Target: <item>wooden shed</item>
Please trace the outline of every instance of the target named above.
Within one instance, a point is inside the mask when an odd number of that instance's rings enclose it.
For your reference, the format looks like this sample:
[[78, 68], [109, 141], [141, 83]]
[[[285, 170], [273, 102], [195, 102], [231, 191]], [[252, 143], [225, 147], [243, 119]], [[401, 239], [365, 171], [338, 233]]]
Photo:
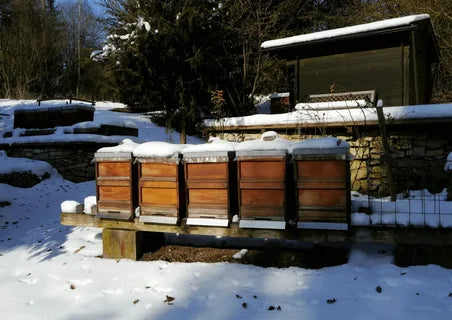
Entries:
[[429, 14], [422, 14], [385, 20], [376, 22], [267, 41], [261, 44], [261, 49], [286, 61], [289, 91], [292, 106], [300, 102], [310, 102], [310, 95], [338, 92], [350, 92], [368, 90], [377, 90], [385, 106], [428, 104], [431, 96], [433, 79], [439, 59], [439, 51]]

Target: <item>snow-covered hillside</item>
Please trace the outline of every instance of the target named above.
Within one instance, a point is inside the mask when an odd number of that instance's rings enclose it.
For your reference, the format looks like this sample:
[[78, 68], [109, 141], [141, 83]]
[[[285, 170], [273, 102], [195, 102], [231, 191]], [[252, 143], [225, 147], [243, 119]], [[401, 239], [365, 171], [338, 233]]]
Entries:
[[[0, 143], [33, 142], [43, 142], [50, 141], [54, 142], [75, 141], [98, 141], [115, 143], [119, 143], [126, 137], [122, 136], [102, 136], [90, 134], [80, 134], [74, 135], [68, 134], [64, 134], [65, 129], [83, 126], [78, 124], [71, 127], [58, 127], [54, 134], [39, 136], [19, 137], [19, 135], [24, 129], [19, 128], [13, 129], [13, 117], [15, 109], [24, 109], [37, 108], [37, 104], [35, 100], [16, 100], [0, 99], [0, 114], [4, 114], [0, 119]], [[115, 112], [110, 110], [125, 108], [125, 105], [119, 103], [103, 102], [96, 102], [93, 122], [90, 126], [97, 124], [109, 124], [125, 123], [138, 129], [138, 137], [128, 137], [138, 142], [155, 141], [167, 141], [179, 143], [179, 133], [175, 131], [170, 131], [153, 123], [141, 114], [120, 112]], [[67, 100], [54, 100], [41, 102], [41, 108], [48, 107], [55, 105], [64, 105]], [[200, 143], [202, 142], [199, 138], [188, 136], [187, 143]], [[7, 131], [13, 132], [13, 136], [8, 138], [3, 138], [3, 133]]]

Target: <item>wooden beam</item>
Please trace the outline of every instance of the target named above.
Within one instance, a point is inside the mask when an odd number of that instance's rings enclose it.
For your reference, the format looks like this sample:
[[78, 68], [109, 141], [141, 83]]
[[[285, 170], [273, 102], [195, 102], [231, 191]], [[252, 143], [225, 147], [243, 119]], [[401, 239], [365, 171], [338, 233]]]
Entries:
[[236, 223], [232, 223], [229, 228], [215, 227], [191, 226], [187, 226], [184, 219], [178, 226], [168, 225], [147, 224], [139, 222], [137, 218], [133, 221], [125, 221], [103, 220], [91, 215], [66, 213], [61, 213], [61, 224], [68, 226], [79, 226], [152, 232], [174, 233], [198, 235], [205, 235], [227, 237], [252, 238], [277, 239], [294, 240], [309, 243], [341, 244], [364, 243], [397, 244], [447, 245], [452, 245], [452, 229], [442, 229], [385, 227], [351, 227], [349, 231], [321, 230], [306, 230], [302, 229], [280, 230], [248, 229], [240, 229]]

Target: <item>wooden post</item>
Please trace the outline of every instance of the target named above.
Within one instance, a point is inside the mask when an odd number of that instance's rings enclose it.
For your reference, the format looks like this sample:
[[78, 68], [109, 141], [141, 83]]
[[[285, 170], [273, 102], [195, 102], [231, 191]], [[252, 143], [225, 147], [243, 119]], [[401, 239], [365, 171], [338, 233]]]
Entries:
[[117, 229], [112, 229], [104, 228], [102, 232], [103, 250], [103, 258], [112, 259], [126, 259], [137, 260], [148, 250], [150, 251], [155, 250], [162, 246], [164, 242], [164, 238], [163, 233], [157, 232], [144, 232], [131, 230]]
[[415, 94], [416, 104], [420, 104], [420, 99], [418, 79], [419, 75], [418, 76], [417, 54], [416, 39], [416, 34], [414, 28], [411, 32], [411, 43], [412, 49], [411, 47], [411, 52], [413, 56], [413, 66], [414, 78]]
[[388, 140], [387, 136], [385, 119], [383, 111], [383, 107], [377, 105], [378, 97], [377, 93], [374, 94], [374, 100], [373, 104], [376, 109], [378, 118], [378, 122], [380, 130], [384, 151], [384, 155], [383, 159], [386, 165], [387, 172], [388, 178], [388, 185], [389, 183], [391, 201], [396, 201], [396, 187], [394, 183], [393, 172], [392, 161], [392, 157]]
[[103, 257], [110, 259], [126, 259], [137, 260], [141, 255], [140, 249], [141, 243], [142, 232], [133, 231], [129, 230], [111, 229], [103, 229], [102, 233], [103, 249]]

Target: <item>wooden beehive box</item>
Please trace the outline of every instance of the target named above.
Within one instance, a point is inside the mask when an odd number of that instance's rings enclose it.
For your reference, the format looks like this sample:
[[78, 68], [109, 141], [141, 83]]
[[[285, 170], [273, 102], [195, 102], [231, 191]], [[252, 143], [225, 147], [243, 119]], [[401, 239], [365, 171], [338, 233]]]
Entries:
[[134, 212], [137, 205], [137, 176], [136, 167], [133, 163], [132, 152], [98, 152], [95, 154], [96, 170], [96, 190], [98, 213], [99, 218], [110, 219], [128, 220], [133, 218]]
[[231, 214], [231, 203], [234, 196], [234, 192], [230, 190], [236, 185], [230, 181], [235, 181], [235, 174], [230, 172], [233, 171], [233, 160], [234, 153], [229, 151], [214, 151], [216, 152], [188, 153], [184, 153], [184, 168], [186, 191], [187, 215], [187, 225], [194, 225], [229, 226]]
[[295, 202], [298, 219], [297, 227], [311, 229], [328, 229], [347, 230], [350, 216], [350, 188], [348, 152], [348, 148], [318, 149], [298, 149], [294, 148], [293, 153], [294, 171], [294, 175], [296, 186]]
[[183, 174], [179, 154], [169, 158], [163, 157], [137, 157], [138, 166], [139, 190], [140, 221], [144, 222], [168, 224], [177, 224], [181, 216], [184, 207], [183, 192]]
[[238, 189], [239, 187], [238, 197], [240, 217], [240, 227], [245, 228], [260, 228], [285, 229], [286, 200], [286, 184], [287, 154], [286, 150], [246, 151], [237, 151], [237, 155]]

